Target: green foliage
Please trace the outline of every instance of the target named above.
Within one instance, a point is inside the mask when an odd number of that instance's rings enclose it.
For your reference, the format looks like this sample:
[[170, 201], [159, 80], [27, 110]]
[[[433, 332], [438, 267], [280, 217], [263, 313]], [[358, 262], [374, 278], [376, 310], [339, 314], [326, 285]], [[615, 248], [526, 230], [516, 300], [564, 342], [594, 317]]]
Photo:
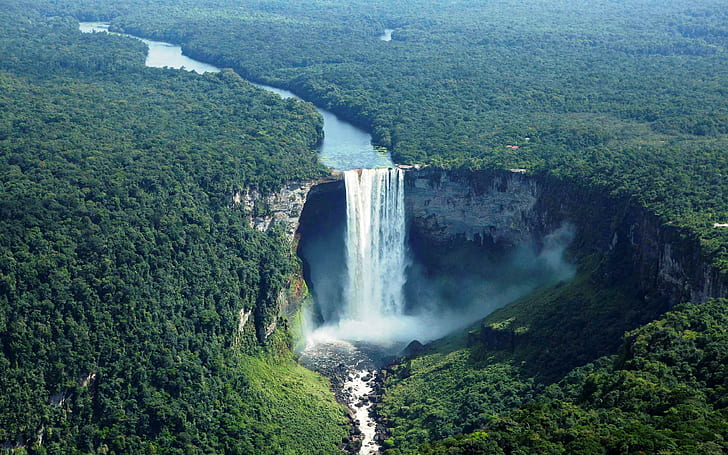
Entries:
[[[212, 429], [212, 434], [218, 434], [233, 431], [237, 433], [233, 438], [240, 438], [247, 442], [240, 453], [267, 453], [286, 454], [315, 453], [339, 453], [336, 443], [348, 434], [348, 422], [341, 408], [332, 402], [328, 381], [297, 364], [289, 354], [269, 354], [253, 356], [240, 355], [237, 384], [245, 384], [244, 390], [221, 402], [222, 407], [233, 414], [225, 421], [229, 428]], [[227, 441], [223, 447], [226, 452], [240, 442]]]
[[[232, 0], [189, 2], [126, 0], [109, 5], [102, 1], [60, 2], [44, 6], [45, 11], [71, 13], [79, 17], [113, 18], [114, 26], [132, 33], [180, 42], [188, 54], [234, 69], [247, 78], [285, 87], [371, 130], [377, 143], [390, 149], [396, 162], [477, 168], [522, 168], [625, 197], [632, 197], [669, 222], [698, 232], [714, 265], [726, 271], [728, 229], [712, 227], [728, 221], [726, 161], [728, 105], [725, 100], [728, 23], [721, 0], [701, 0], [690, 4], [652, 0], [604, 1], [530, 0], [526, 2], [457, 2], [414, 0], [352, 2], [348, 0], [295, 2], [278, 0], [240, 4]], [[385, 43], [376, 37], [385, 27], [394, 29], [393, 40]]]
[[[248, 227], [248, 213], [232, 200], [235, 193], [254, 188], [267, 193], [288, 180], [323, 175], [313, 147], [320, 136], [321, 121], [310, 104], [285, 101], [253, 88], [230, 71], [202, 76], [174, 70], [144, 69], [143, 47], [135, 40], [113, 35], [80, 35], [74, 19], [46, 18], [30, 10], [15, 9], [13, 1], [0, 15], [0, 336], [0, 443], [23, 446], [18, 452], [39, 453], [333, 453], [347, 432], [343, 413], [328, 392], [328, 383], [293, 362], [289, 342], [282, 333], [265, 338], [268, 323], [278, 320], [278, 299], [295, 270], [289, 244], [279, 228], [261, 232]], [[250, 314], [242, 332], [237, 331], [242, 312]]]
[[715, 300], [699, 306], [683, 305], [654, 322], [626, 334], [620, 355], [603, 359], [600, 364], [578, 370], [559, 383], [551, 386], [532, 403], [512, 413], [500, 416], [487, 423], [484, 430], [490, 444], [485, 451], [465, 451], [483, 439], [484, 433], [480, 432], [464, 437], [442, 441], [422, 448], [422, 454], [471, 453], [580, 453], [588, 454], [639, 453], [719, 454], [728, 451], [728, 401], [726, 393], [728, 350], [726, 300]]
[[379, 411], [380, 415], [387, 419], [391, 430], [390, 446], [397, 448], [386, 453], [408, 453], [424, 442], [440, 439], [475, 430], [494, 415], [521, 405], [534, 393], [533, 380], [520, 376], [518, 370], [509, 363], [486, 362], [474, 363], [470, 358], [468, 349], [460, 349], [447, 353], [431, 353], [408, 360], [393, 371], [393, 376], [386, 382], [386, 393]]
[[541, 289], [514, 303], [493, 312], [484, 319], [480, 328], [471, 335], [472, 356], [476, 359], [486, 359], [490, 356], [515, 361], [527, 374], [546, 384], [556, 381], [574, 368], [617, 350], [620, 338], [626, 330], [634, 329], [658, 316], [663, 310], [662, 304], [651, 304], [640, 299], [626, 282], [622, 286], [605, 283], [599, 279], [599, 269], [592, 269], [584, 263], [575, 278], [567, 283]]
[[[584, 260], [584, 264], [572, 281], [538, 290], [511, 304], [492, 313], [462, 339], [446, 339], [430, 344], [427, 352], [396, 367], [385, 383], [386, 389], [379, 413], [388, 419], [391, 435], [392, 454], [413, 452], [422, 444], [476, 430], [494, 419], [528, 403], [549, 384], [559, 380], [573, 369], [618, 349], [620, 337], [625, 331], [639, 326], [660, 313], [640, 301], [625, 288], [609, 286], [596, 279], [594, 261]], [[491, 447], [489, 440], [482, 443]]]
[[[258, 350], [260, 328], [275, 320], [274, 301], [292, 266], [278, 235], [250, 231], [229, 196], [252, 185], [266, 192], [288, 179], [320, 175], [311, 145], [320, 138], [320, 122], [309, 105], [256, 93], [231, 72], [201, 77], [177, 72], [143, 69], [141, 44], [118, 36], [75, 34], [75, 19], [109, 19], [117, 29], [181, 43], [188, 54], [235, 70], [246, 78], [286, 87], [371, 130], [378, 144], [388, 147], [398, 162], [474, 168], [522, 168], [592, 191], [634, 201], [699, 241], [703, 257], [728, 276], [728, 229], [713, 226], [728, 222], [726, 63], [728, 23], [723, 0], [667, 2], [657, 0], [599, 1], [454, 2], [442, 0], [307, 1], [163, 0], [10, 0], [0, 14], [0, 125], [2, 213], [0, 272], [0, 371], [5, 400], [0, 442], [20, 435], [32, 441], [43, 427], [49, 450], [132, 452], [237, 451], [288, 451], [287, 438], [314, 445], [304, 434], [336, 441], [330, 425], [293, 433], [271, 421], [256, 423], [262, 410], [295, 427], [306, 424], [280, 406], [303, 407], [274, 379], [275, 361]], [[393, 424], [393, 438], [385, 444], [391, 453], [412, 451], [422, 442], [484, 427], [485, 431], [421, 446], [424, 453], [725, 453], [725, 302], [684, 308], [628, 335], [622, 354], [573, 371], [530, 404], [506, 413], [569, 369], [616, 350], [619, 333], [640, 326], [664, 309], [597, 275], [605, 270], [586, 267], [573, 283], [542, 291], [491, 316], [471, 337], [471, 347], [416, 358], [393, 373], [382, 412]], [[236, 346], [247, 354], [228, 356], [240, 309], [256, 310]], [[391, 43], [376, 39], [384, 27], [395, 29]], [[93, 386], [80, 386], [91, 371], [98, 374]]]

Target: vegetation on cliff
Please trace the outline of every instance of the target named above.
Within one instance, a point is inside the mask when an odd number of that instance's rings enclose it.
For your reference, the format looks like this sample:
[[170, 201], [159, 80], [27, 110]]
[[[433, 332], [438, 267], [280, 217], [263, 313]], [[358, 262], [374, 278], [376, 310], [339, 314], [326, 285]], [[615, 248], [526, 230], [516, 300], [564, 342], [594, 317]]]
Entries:
[[637, 327], [645, 318], [654, 317], [655, 311], [648, 308], [635, 311], [642, 303], [632, 294], [616, 288], [600, 285], [592, 271], [583, 268], [574, 279], [556, 286], [543, 288], [491, 314], [465, 335], [448, 338], [432, 343], [423, 354], [392, 368], [385, 383], [386, 391], [379, 413], [388, 419], [391, 435], [388, 445], [392, 447], [391, 453], [410, 453], [426, 442], [475, 431], [497, 416], [531, 401], [549, 384], [559, 380], [571, 370], [617, 350], [620, 337], [627, 329]]
[[716, 300], [700, 305], [681, 305], [658, 320], [626, 334], [620, 352], [575, 370], [558, 383], [549, 387], [532, 402], [516, 411], [489, 419], [480, 431], [465, 436], [451, 437], [439, 442], [424, 445], [418, 452], [423, 454], [512, 453], [578, 453], [582, 454], [643, 453], [718, 454], [728, 452], [728, 397], [726, 388], [728, 353], [726, 300]]
[[538, 292], [491, 314], [464, 338], [445, 339], [430, 345], [419, 357], [405, 360], [388, 373], [383, 403], [378, 410], [390, 426], [391, 438], [385, 442], [386, 454], [419, 453], [425, 454], [508, 453], [580, 453], [589, 454], [622, 453], [723, 453], [728, 447], [728, 403], [726, 396], [726, 300], [716, 300], [700, 305], [682, 305], [654, 321], [624, 334], [620, 348], [619, 335], [651, 313], [626, 290], [599, 287], [593, 275], [581, 273], [574, 281]]

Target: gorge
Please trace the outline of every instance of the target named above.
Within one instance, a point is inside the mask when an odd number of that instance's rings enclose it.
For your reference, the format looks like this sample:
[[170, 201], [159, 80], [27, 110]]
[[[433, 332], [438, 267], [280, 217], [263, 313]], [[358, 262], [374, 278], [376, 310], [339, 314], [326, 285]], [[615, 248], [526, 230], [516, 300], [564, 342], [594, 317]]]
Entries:
[[[569, 247], [580, 252], [576, 257], [597, 253], [603, 257], [606, 265], [619, 261], [622, 266], [603, 271], [616, 281], [618, 276], [632, 276], [644, 298], [651, 296], [664, 302], [664, 309], [684, 300], [701, 301], [726, 295], [726, 287], [715, 270], [699, 259], [693, 240], [682, 238], [677, 229], [661, 225], [656, 217], [624, 200], [615, 199], [542, 176], [532, 176], [516, 171], [461, 171], [426, 168], [406, 170], [403, 174], [408, 240], [416, 258], [428, 264], [443, 254], [460, 246], [501, 257], [526, 258], [520, 266], [526, 276], [537, 276], [526, 264], [550, 271], [535, 286], [567, 279], [573, 274], [573, 266], [561, 261], [564, 250]], [[324, 267], [343, 262], [345, 255], [342, 239], [345, 231], [346, 190], [341, 178], [313, 185], [304, 201], [298, 229], [300, 254], [309, 265], [306, 273], [319, 303], [322, 320], [336, 319], [326, 301], [340, 301], [345, 292], [342, 277], [335, 278], [333, 284], [320, 278], [323, 274], [315, 263], [321, 262]]]
[[[321, 342], [346, 338], [354, 351], [358, 345], [370, 350], [371, 342], [390, 347], [374, 356], [395, 355], [413, 340], [427, 343], [483, 318], [492, 311], [536, 290], [556, 286], [573, 278], [577, 270], [586, 271], [597, 287], [626, 289], [630, 303], [605, 326], [591, 319], [587, 295], [567, 306], [564, 324], [582, 328], [568, 334], [569, 339], [543, 345], [542, 349], [563, 348], [576, 354], [570, 359], [557, 354], [549, 367], [561, 373], [618, 349], [619, 334], [655, 319], [678, 303], [692, 299], [695, 303], [726, 295], [727, 290], [718, 273], [698, 257], [696, 241], [683, 237], [677, 229], [661, 224], [655, 216], [625, 201], [542, 176], [533, 176], [517, 171], [460, 171], [426, 168], [403, 171], [407, 260], [402, 311], [394, 320], [385, 317], [358, 330], [340, 304], [346, 301], [349, 273], [340, 265], [347, 262], [347, 185], [342, 177], [313, 185], [303, 202], [298, 231], [298, 251], [304, 262], [304, 274], [314, 298], [314, 336]], [[542, 344], [542, 338], [522, 332], [518, 325], [500, 324], [483, 325], [470, 341], [492, 352]], [[368, 373], [382, 366], [368, 361]], [[568, 343], [579, 343], [578, 349]]]
[[[685, 236], [633, 202], [600, 194], [575, 182], [562, 181], [543, 175], [530, 175], [521, 171], [474, 171], [442, 170], [431, 167], [404, 171], [405, 218], [409, 250], [413, 254], [404, 291], [403, 313], [397, 318], [389, 318], [390, 325], [368, 333], [370, 340], [395, 344], [394, 352], [413, 340], [427, 342], [478, 319], [535, 288], [570, 278], [581, 260], [590, 253], [600, 257], [599, 278], [606, 283], [631, 283], [643, 308], [633, 309], [639, 316], [623, 316], [613, 330], [612, 344], [589, 350], [586, 360], [614, 350], [620, 333], [659, 316], [676, 303], [689, 300], [696, 302], [727, 295], [725, 283], [717, 272], [700, 257], [698, 240]], [[235, 194], [231, 198], [252, 210], [257, 201], [268, 209], [251, 217], [251, 223], [264, 230], [274, 221], [285, 223], [291, 239], [298, 233], [305, 274], [317, 302], [313, 309], [315, 326], [323, 325], [322, 333], [341, 321], [334, 309], [344, 296], [344, 221], [346, 217], [346, 192], [341, 174], [325, 182], [290, 182], [280, 192]], [[522, 338], [512, 328], [494, 329], [487, 326], [479, 336], [491, 348], [510, 346]], [[259, 318], [267, 323], [256, 329], [264, 337], [274, 329], [279, 315], [294, 316], [299, 309], [281, 300], [271, 315]], [[578, 333], [586, 346], [599, 335], [586, 330]], [[378, 366], [370, 359], [362, 362], [363, 371], [372, 371]], [[462, 305], [450, 313], [442, 311], [457, 299]], [[566, 245], [574, 252], [568, 262], [561, 259]], [[307, 256], [322, 249], [327, 253], [313, 261]], [[354, 168], [358, 164], [337, 164], [338, 169]], [[345, 374], [353, 379], [365, 377], [366, 373]], [[351, 143], [336, 153], [346, 155]], [[354, 142], [368, 144], [366, 135]], [[325, 114], [325, 129], [333, 124]], [[500, 258], [495, 264], [483, 258]], [[324, 135], [330, 139], [336, 136], [329, 131]], [[516, 276], [517, 285], [508, 281]], [[478, 277], [477, 270], [488, 272]], [[486, 283], [485, 287], [472, 285]]]
[[[246, 195], [246, 204], [264, 200], [269, 210], [260, 216], [263, 229], [275, 218], [292, 223], [288, 231], [299, 235], [298, 250], [304, 262], [304, 273], [314, 296], [313, 318], [318, 336], [396, 346], [395, 351], [412, 340], [431, 341], [478, 320], [497, 307], [502, 306], [535, 289], [571, 279], [580, 260], [589, 254], [600, 255], [600, 278], [608, 283], [634, 283], [637, 297], [646, 304], [639, 321], [650, 320], [683, 300], [701, 301], [726, 295], [725, 284], [714, 270], [700, 259], [696, 239], [684, 238], [678, 230], [662, 224], [658, 218], [626, 200], [612, 198], [543, 175], [531, 175], [516, 169], [509, 171], [475, 171], [443, 170], [432, 167], [423, 169], [347, 172], [328, 181], [291, 184], [287, 194]], [[371, 201], [393, 202], [397, 209], [392, 213], [387, 209], [379, 222], [361, 224], [360, 233], [376, 225], [392, 228], [387, 234], [349, 237], [353, 221], [379, 215]], [[490, 330], [479, 335], [492, 346], [508, 345], [516, 332]], [[384, 191], [374, 191], [385, 174], [398, 183]], [[361, 276], [368, 285], [384, 285], [381, 289], [363, 288], [351, 276]], [[281, 314], [292, 314], [298, 311], [282, 302]], [[363, 331], [354, 329], [356, 322], [365, 322]], [[370, 315], [385, 316], [375, 322], [367, 319]], [[353, 379], [361, 379], [365, 374], [354, 374]], [[624, 328], [637, 326], [631, 320]], [[393, 265], [390, 270], [376, 264]], [[569, 249], [569, 260], [562, 259]], [[370, 275], [374, 269], [382, 275]], [[359, 197], [366, 194], [369, 202]]]
[[[407, 171], [404, 178], [407, 218], [410, 222], [407, 237], [419, 256], [419, 262], [432, 261], [455, 243], [502, 253], [528, 243], [532, 257], [524, 262], [533, 263], [535, 258], [547, 265], [546, 256], [558, 258], [565, 245], [560, 245], [556, 253], [546, 250], [540, 251], [548, 234], [556, 231], [576, 236], [574, 241], [580, 249], [587, 245], [611, 257], [625, 252], [634, 270], [608, 273], [636, 276], [644, 295], [655, 293], [666, 302], [662, 311], [675, 303], [686, 300], [700, 301], [726, 295], [725, 284], [711, 267], [701, 262], [694, 244], [685, 241], [677, 230], [661, 225], [655, 217], [627, 203], [593, 195], [585, 196], [570, 184], [522, 174], [520, 170], [508, 173], [450, 171], [429, 169]], [[307, 253], [319, 241], [304, 233], [311, 230], [304, 225], [311, 222], [309, 212], [320, 213], [316, 200], [326, 194], [333, 199], [332, 210], [316, 229], [341, 235], [341, 220], [336, 218], [336, 210], [341, 208], [341, 196], [331, 196], [344, 186], [337, 176], [332, 183], [292, 183], [278, 195], [248, 194], [244, 202], [251, 208], [256, 199], [265, 199], [270, 212], [251, 221], [261, 228], [267, 228], [273, 220], [288, 222], [291, 235], [296, 229], [299, 214], [302, 218], [300, 232], [302, 240], [299, 247], [305, 262]], [[389, 165], [368, 144], [368, 135], [324, 111], [325, 122], [324, 161], [339, 169], [351, 169], [367, 165]], [[331, 316], [330, 302], [341, 298], [343, 292], [339, 277], [332, 284], [311, 277], [315, 275], [332, 275], [309, 266], [308, 273], [317, 302], [318, 317], [327, 322]], [[416, 271], [428, 268], [416, 262], [405, 279], [411, 285], [403, 291], [408, 297], [419, 291], [419, 301], [432, 300], [435, 295], [449, 292], [442, 289], [412, 289]], [[218, 71], [215, 67], [189, 59], [177, 64], [161, 54], [150, 66], [177, 67], [200, 71]], [[553, 270], [523, 289], [531, 289], [554, 280], [565, 279], [573, 273], [565, 264], [552, 264]], [[427, 340], [443, 335], [448, 331], [435, 331], [426, 336], [416, 336], [417, 332], [405, 334], [400, 329], [401, 341], [418, 338]], [[491, 299], [508, 301], [526, 291], [500, 290]], [[328, 260], [342, 260], [340, 247], [326, 245], [330, 252]], [[598, 215], [581, 205], [594, 203], [611, 210]], [[83, 31], [102, 30], [107, 24], [82, 23]], [[284, 97], [295, 96], [289, 92], [262, 86]], [[156, 47], [169, 48], [170, 44], [154, 42]], [[412, 307], [403, 296], [403, 308]], [[442, 264], [430, 264], [429, 267], [442, 268]], [[615, 213], [614, 220], [604, 214]], [[334, 157], [327, 162], [327, 153]], [[490, 310], [504, 303], [489, 306]], [[438, 249], [438, 254], [426, 254]], [[242, 200], [240, 195], [232, 198]]]
[[[347, 171], [344, 181], [327, 182], [313, 187], [302, 211], [299, 230], [299, 254], [303, 258], [305, 274], [316, 303], [316, 320], [329, 334], [353, 340], [386, 343], [407, 343], [416, 339], [422, 342], [431, 341], [476, 320], [496, 308], [539, 286], [570, 279], [575, 268], [563, 260], [563, 253], [575, 235], [574, 226], [562, 219], [535, 227], [537, 195], [535, 183], [519, 174], [505, 174], [490, 181], [478, 181], [475, 188], [450, 180], [450, 172], [435, 169], [391, 170]], [[401, 199], [397, 221], [386, 209], [396, 197], [382, 192], [381, 186], [368, 184], [365, 193], [382, 201], [381, 212], [371, 210], [370, 201], [362, 202], [355, 182], [363, 183], [370, 175], [391, 176], [397, 174], [397, 183], [392, 191]], [[359, 227], [361, 211], [366, 213], [367, 230]], [[373, 277], [358, 283], [353, 277]], [[355, 233], [368, 239], [362, 243]]]

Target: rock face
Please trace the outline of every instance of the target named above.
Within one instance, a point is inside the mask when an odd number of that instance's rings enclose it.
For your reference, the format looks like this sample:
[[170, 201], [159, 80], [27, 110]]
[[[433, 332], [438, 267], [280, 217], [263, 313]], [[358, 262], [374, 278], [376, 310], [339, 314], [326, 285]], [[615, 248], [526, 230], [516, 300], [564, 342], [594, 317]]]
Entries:
[[299, 226], [300, 216], [312, 190], [315, 193], [333, 183], [344, 181], [341, 173], [335, 171], [329, 178], [317, 180], [288, 182], [279, 190], [265, 195], [254, 189], [247, 189], [243, 191], [237, 191], [232, 194], [231, 201], [233, 205], [242, 204], [248, 214], [248, 222], [250, 226], [262, 231], [266, 231], [275, 223], [283, 224], [289, 240], [293, 240]]
[[[615, 283], [634, 282], [646, 299], [656, 298], [664, 302], [665, 309], [684, 301], [703, 302], [709, 298], [728, 296], [728, 286], [724, 278], [701, 256], [699, 240], [672, 226], [667, 225], [645, 209], [627, 200], [617, 199], [596, 190], [590, 191], [574, 183], [559, 181], [549, 177], [529, 175], [521, 170], [505, 171], [466, 171], [429, 168], [406, 170], [405, 202], [410, 231], [431, 244], [471, 243], [490, 248], [506, 249], [527, 240], [539, 241], [566, 221], [576, 227], [575, 247], [582, 252], [593, 252], [604, 256], [604, 279]], [[319, 229], [324, 219], [345, 216], [340, 204], [345, 204], [345, 188], [340, 174], [321, 181], [290, 183], [276, 193], [264, 196], [253, 192], [233, 194], [233, 203], [244, 204], [251, 214], [250, 223], [260, 230], [268, 229], [274, 221], [284, 223], [290, 240], [295, 243], [297, 233], [304, 236]], [[288, 303], [280, 299], [282, 307], [276, 309], [276, 315], [268, 314], [261, 334], [265, 338]]]
[[[262, 231], [268, 230], [275, 224], [282, 224], [289, 240], [294, 246], [296, 233], [299, 227], [300, 218], [305, 204], [311, 192], [316, 193], [328, 185], [335, 184], [341, 179], [339, 175], [333, 174], [330, 178], [316, 181], [290, 182], [285, 185], [278, 191], [264, 195], [255, 190], [248, 190], [232, 193], [231, 204], [235, 205], [242, 204], [247, 214], [250, 226]], [[238, 343], [249, 319], [253, 315], [256, 336], [261, 343], [265, 343], [275, 330], [281, 317], [295, 313], [296, 308], [291, 308], [301, 303], [289, 301], [287, 289], [280, 289], [274, 296], [270, 296], [266, 300], [268, 304], [259, 303], [254, 312], [243, 307], [240, 311], [236, 344]]]
[[433, 243], [472, 242], [506, 248], [528, 239], [537, 240], [566, 221], [577, 229], [575, 245], [583, 251], [594, 251], [603, 255], [608, 262], [607, 278], [617, 282], [626, 278], [633, 279], [647, 298], [663, 298], [667, 307], [685, 301], [700, 303], [712, 297], [728, 296], [728, 287], [717, 271], [701, 257], [699, 240], [688, 236], [677, 228], [666, 225], [645, 209], [625, 200], [616, 199], [596, 191], [588, 191], [575, 185], [540, 176], [531, 176], [521, 171], [449, 171], [431, 168], [408, 170], [405, 178], [407, 211], [413, 229], [420, 236]]
[[635, 266], [634, 272], [645, 286], [651, 288], [655, 294], [666, 297], [670, 305], [690, 301], [696, 303], [701, 303], [712, 297], [724, 297], [728, 295], [728, 287], [726, 282], [701, 254], [699, 239], [673, 226], [666, 225], [656, 216], [636, 208], [631, 208], [624, 217], [623, 223], [615, 229], [609, 251], [615, 254], [628, 254]]
[[263, 231], [268, 229], [276, 222], [282, 223], [286, 227], [286, 231], [291, 241], [298, 226], [298, 221], [309, 191], [318, 182], [312, 181], [304, 182], [290, 182], [278, 191], [263, 196], [256, 190], [248, 190], [234, 193], [232, 198], [233, 204], [243, 204], [249, 216], [249, 224], [256, 229]]
[[417, 340], [413, 340], [404, 348], [400, 354], [400, 356], [404, 358], [409, 357], [416, 357], [426, 349], [423, 344]]
[[437, 169], [426, 168], [422, 170], [409, 170], [406, 175], [406, 206], [413, 228], [433, 243], [449, 242], [458, 239], [482, 243], [486, 242], [508, 246], [513, 246], [531, 237], [536, 226], [536, 214], [534, 210], [539, 197], [539, 185], [533, 180], [517, 172], [501, 173], [445, 171]]

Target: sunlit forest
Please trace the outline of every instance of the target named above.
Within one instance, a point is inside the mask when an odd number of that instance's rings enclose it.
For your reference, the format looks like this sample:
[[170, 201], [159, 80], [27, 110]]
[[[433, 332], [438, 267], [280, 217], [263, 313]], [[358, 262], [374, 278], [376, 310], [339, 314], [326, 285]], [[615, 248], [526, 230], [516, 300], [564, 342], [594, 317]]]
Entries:
[[[337, 453], [350, 435], [344, 408], [335, 402], [326, 379], [296, 364], [291, 323], [279, 314], [278, 305], [300, 283], [301, 265], [281, 227], [259, 232], [249, 225], [250, 209], [234, 202], [233, 195], [252, 191], [269, 194], [288, 182], [318, 179], [330, 173], [316, 158], [323, 123], [310, 101], [371, 132], [374, 144], [387, 149], [396, 162], [462, 171], [519, 169], [556, 189], [577, 187], [592, 210], [638, 208], [694, 248], [694, 260], [710, 265], [726, 288], [728, 263], [728, 12], [724, 1], [597, 0], [454, 1], [436, 0], [201, 0], [4, 0], [0, 17], [0, 451], [15, 453], [256, 453]], [[614, 257], [603, 260], [584, 242], [569, 253], [581, 262], [575, 280], [555, 288], [542, 289], [495, 313], [466, 332], [428, 345], [420, 355], [392, 365], [377, 413], [386, 426], [385, 454], [636, 454], [640, 453], [719, 454], [728, 452], [728, 301], [684, 302], [669, 308], [636, 295], [634, 282], [606, 270], [627, 267]], [[144, 67], [145, 45], [121, 34], [80, 34], [78, 21], [108, 21], [111, 30], [180, 44], [187, 55], [225, 69], [205, 75]], [[247, 80], [289, 89], [308, 101], [283, 99], [250, 86]], [[528, 334], [508, 349], [495, 345], [489, 333]], [[391, 29], [391, 41], [379, 38]]]

